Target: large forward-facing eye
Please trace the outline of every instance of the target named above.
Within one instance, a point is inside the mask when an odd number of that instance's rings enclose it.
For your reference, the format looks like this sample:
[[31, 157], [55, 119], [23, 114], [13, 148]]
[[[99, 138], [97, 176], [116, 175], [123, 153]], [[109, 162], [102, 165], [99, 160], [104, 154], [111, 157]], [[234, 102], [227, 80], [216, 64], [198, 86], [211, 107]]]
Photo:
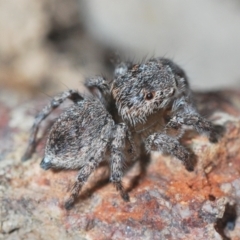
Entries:
[[152, 92], [148, 92], [147, 94], [146, 92], [145, 98], [146, 100], [150, 100], [153, 99], [154, 95]]

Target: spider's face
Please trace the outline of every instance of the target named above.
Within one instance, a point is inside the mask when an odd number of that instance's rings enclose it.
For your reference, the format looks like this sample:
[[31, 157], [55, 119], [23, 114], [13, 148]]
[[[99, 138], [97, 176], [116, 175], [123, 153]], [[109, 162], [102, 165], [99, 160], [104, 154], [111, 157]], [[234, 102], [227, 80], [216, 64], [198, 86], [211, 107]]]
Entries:
[[169, 65], [163, 64], [159, 61], [154, 60], [150, 60], [143, 64], [135, 65], [129, 70], [125, 73], [117, 77], [114, 81], [111, 89], [113, 97], [115, 100], [118, 111], [124, 120], [129, 121], [133, 126], [137, 123], [145, 123], [148, 116], [152, 114], [161, 109], [163, 109], [170, 103], [174, 96], [178, 95], [178, 84], [172, 69]]

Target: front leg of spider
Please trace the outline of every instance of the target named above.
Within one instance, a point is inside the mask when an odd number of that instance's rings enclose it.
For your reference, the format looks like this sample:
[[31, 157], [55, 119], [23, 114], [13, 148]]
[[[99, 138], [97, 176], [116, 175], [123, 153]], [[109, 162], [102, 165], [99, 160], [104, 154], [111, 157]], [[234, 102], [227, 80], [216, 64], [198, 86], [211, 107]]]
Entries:
[[218, 137], [216, 132], [212, 123], [207, 120], [199, 115], [200, 114], [195, 114], [191, 115], [187, 115], [183, 116], [184, 122], [185, 125], [192, 126], [196, 129], [197, 132], [206, 134], [211, 142], [215, 143], [218, 141]]
[[57, 96], [54, 97], [49, 104], [42, 109], [43, 110], [39, 112], [35, 118], [35, 119], [31, 132], [28, 144], [28, 146], [22, 158], [22, 161], [25, 161], [29, 159], [34, 151], [36, 146], [36, 139], [40, 123], [56, 108], [60, 105], [67, 99], [69, 99], [75, 102], [81, 101], [83, 99], [82, 97], [77, 91], [73, 90], [69, 90], [64, 92], [63, 92]]
[[177, 101], [176, 100], [175, 106], [177, 106], [176, 109], [175, 108], [173, 112], [175, 112], [165, 128], [166, 131], [170, 128], [180, 129], [183, 125], [190, 126], [192, 126], [198, 133], [207, 135], [210, 141], [214, 143], [218, 141], [218, 136], [216, 132], [212, 123], [206, 119], [200, 116], [200, 115], [195, 108], [195, 107], [190, 104], [188, 104], [186, 100], [181, 99]]
[[129, 201], [129, 196], [122, 185], [123, 168], [124, 164], [124, 157], [122, 153], [122, 151], [125, 145], [125, 140], [127, 133], [127, 128], [126, 124], [123, 123], [116, 125], [115, 136], [111, 144], [111, 160], [110, 158], [111, 166], [111, 173], [110, 180], [116, 187], [117, 191], [119, 191], [121, 196], [124, 200], [125, 201]]
[[182, 161], [188, 171], [193, 171], [194, 169], [194, 165], [190, 157], [190, 153], [186, 150], [186, 148], [182, 146], [179, 142], [179, 141], [172, 137], [165, 134], [159, 133], [155, 133], [151, 135], [145, 140], [145, 146], [148, 152], [149, 151], [158, 151], [172, 155]]

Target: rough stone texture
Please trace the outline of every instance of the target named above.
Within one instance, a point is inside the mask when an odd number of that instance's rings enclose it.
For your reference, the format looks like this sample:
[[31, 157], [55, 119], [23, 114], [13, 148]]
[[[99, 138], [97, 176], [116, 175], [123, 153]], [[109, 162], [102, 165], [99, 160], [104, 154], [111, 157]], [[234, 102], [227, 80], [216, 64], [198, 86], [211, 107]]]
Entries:
[[[50, 99], [44, 95], [35, 95], [41, 91], [49, 93], [49, 89], [59, 90], [59, 85], [75, 88], [84, 75], [89, 76], [103, 72], [101, 66], [101, 48], [85, 34], [79, 22], [76, 1], [44, 0], [40, 1], [22, 0], [17, 1], [9, 0], [0, 2], [0, 41], [0, 239], [61, 239], [199, 239], [240, 239], [240, 163], [240, 118], [240, 91], [224, 91], [196, 94], [199, 108], [204, 115], [212, 119], [215, 123], [225, 127], [225, 131], [219, 143], [213, 145], [206, 138], [190, 131], [182, 141], [198, 156], [198, 162], [194, 172], [187, 172], [179, 161], [168, 156], [154, 155], [149, 165], [140, 173], [138, 164], [124, 176], [124, 184], [129, 191], [131, 199], [128, 204], [123, 201], [112, 185], [108, 183], [108, 169], [103, 166], [98, 169], [84, 188], [79, 200], [72, 210], [67, 211], [62, 207], [77, 174], [73, 171], [43, 171], [39, 166], [43, 153], [45, 139], [40, 140], [36, 153], [30, 161], [22, 163], [20, 159], [26, 147], [30, 129], [35, 115]], [[45, 123], [40, 134], [47, 133], [50, 124], [58, 114], [58, 109]]]
[[[197, 135], [194, 131], [189, 131], [182, 141], [197, 155], [198, 162], [194, 172], [187, 172], [178, 160], [170, 157], [155, 154], [145, 171], [140, 172], [137, 164], [124, 176], [124, 185], [128, 188], [130, 196], [130, 203], [123, 202], [113, 186], [108, 181], [108, 169], [103, 166], [96, 171], [84, 188], [79, 200], [71, 211], [67, 211], [62, 207], [76, 175], [75, 171], [43, 171], [38, 165], [43, 156], [44, 140], [40, 141], [36, 152], [30, 161], [22, 163], [20, 159], [26, 146], [30, 128], [35, 114], [49, 100], [45, 97], [39, 96], [32, 97], [19, 95], [17, 92], [1, 90], [0, 95], [0, 205], [0, 239], [118, 239], [230, 239], [235, 240], [240, 239], [240, 177], [240, 91], [224, 91], [196, 94], [198, 106], [202, 113], [210, 118], [217, 124], [226, 127], [223, 135], [218, 144], [211, 144], [206, 137]], [[43, 126], [43, 132], [47, 132], [49, 125], [60, 111], [56, 111]]]

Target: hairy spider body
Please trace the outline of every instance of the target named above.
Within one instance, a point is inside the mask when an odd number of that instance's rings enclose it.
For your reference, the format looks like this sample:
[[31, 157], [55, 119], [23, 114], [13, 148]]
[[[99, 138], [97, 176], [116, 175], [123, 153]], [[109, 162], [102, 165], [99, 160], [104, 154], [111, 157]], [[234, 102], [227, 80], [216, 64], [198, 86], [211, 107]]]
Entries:
[[[102, 161], [108, 160], [110, 164], [110, 178], [125, 201], [129, 198], [121, 183], [124, 172], [123, 166], [128, 162], [134, 161], [144, 155], [144, 152], [157, 151], [170, 154], [181, 160], [189, 171], [193, 170], [193, 161], [190, 154], [185, 147], [180, 144], [179, 140], [184, 132], [186, 126], [191, 126], [200, 133], [206, 134], [213, 142], [217, 140], [215, 132], [211, 123], [200, 115], [194, 106], [187, 78], [183, 70], [170, 60], [162, 58], [156, 58], [140, 64], [121, 63], [116, 67], [114, 80], [110, 83], [101, 77], [91, 78], [86, 81], [86, 85], [92, 93], [91, 97], [84, 97], [76, 91], [70, 90], [62, 93], [52, 99], [51, 103], [44, 108], [36, 117], [33, 127], [28, 147], [23, 160], [29, 159], [34, 150], [39, 124], [57, 107], [66, 99], [71, 99], [74, 103], [67, 111], [63, 112], [53, 125], [50, 131], [45, 150], [45, 155], [40, 165], [44, 169], [80, 169], [70, 197], [64, 207], [70, 208], [77, 197], [82, 186], [89, 176]], [[145, 149], [141, 146], [145, 145]]]

